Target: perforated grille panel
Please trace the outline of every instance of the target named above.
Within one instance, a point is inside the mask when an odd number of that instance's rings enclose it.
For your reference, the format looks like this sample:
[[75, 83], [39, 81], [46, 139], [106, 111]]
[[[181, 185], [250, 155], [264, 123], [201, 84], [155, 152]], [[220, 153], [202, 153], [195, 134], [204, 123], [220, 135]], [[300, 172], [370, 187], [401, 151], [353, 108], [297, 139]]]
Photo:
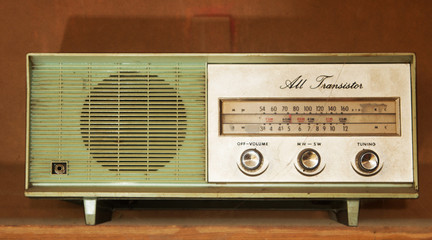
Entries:
[[[142, 182], [203, 182], [205, 178], [205, 118], [206, 64], [202, 62], [187, 63], [183, 62], [112, 62], [43, 62], [34, 61], [31, 66], [30, 75], [29, 179], [31, 183], [94, 182], [121, 182], [125, 181]], [[55, 164], [66, 164], [66, 173], [57, 174]]]

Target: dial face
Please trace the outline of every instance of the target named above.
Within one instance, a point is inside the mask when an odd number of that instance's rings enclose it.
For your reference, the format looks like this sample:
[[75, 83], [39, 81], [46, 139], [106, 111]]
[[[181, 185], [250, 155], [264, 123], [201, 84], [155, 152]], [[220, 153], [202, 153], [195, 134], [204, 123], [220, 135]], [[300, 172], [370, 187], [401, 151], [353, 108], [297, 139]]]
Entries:
[[393, 136], [400, 135], [399, 98], [337, 99], [248, 99], [222, 99], [220, 103], [221, 111], [221, 135], [328, 135], [355, 135], [378, 136]]

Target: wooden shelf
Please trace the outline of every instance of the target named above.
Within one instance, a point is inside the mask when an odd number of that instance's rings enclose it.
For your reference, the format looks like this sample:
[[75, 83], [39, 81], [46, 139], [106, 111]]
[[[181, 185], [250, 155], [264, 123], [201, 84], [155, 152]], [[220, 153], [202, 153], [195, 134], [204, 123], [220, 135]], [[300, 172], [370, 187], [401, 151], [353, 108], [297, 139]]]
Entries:
[[300, 227], [236, 226], [183, 226], [179, 225], [163, 226], [128, 226], [98, 226], [94, 227], [78, 226], [5, 226], [0, 227], [0, 238], [9, 239], [80, 239], [84, 238], [105, 240], [109, 238], [116, 239], [221, 239], [289, 239], [293, 238], [310, 239], [321, 239], [344, 240], [349, 239], [353, 240], [358, 239], [364, 240], [373, 239], [390, 239], [395, 240], [418, 239], [432, 239], [432, 227], [385, 227], [387, 228], [373, 227], [343, 228], [337, 227]]

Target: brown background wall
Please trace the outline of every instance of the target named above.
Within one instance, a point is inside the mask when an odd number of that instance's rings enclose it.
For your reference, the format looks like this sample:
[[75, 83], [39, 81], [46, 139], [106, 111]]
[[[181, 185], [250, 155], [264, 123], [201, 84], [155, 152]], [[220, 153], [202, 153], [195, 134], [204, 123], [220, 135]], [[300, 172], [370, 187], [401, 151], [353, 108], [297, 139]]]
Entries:
[[[226, 239], [237, 236], [250, 237], [280, 237], [288, 234], [323, 237], [337, 233], [340, 239], [351, 233], [363, 238], [396, 238], [406, 236], [422, 239], [432, 238], [432, 212], [429, 207], [432, 197], [432, 161], [429, 157], [432, 153], [432, 140], [429, 125], [432, 119], [430, 102], [432, 67], [432, 1], [376, 1], [372, 0], [358, 1], [293, 1], [193, 1], [183, 0], [164, 1], [104, 0], [86, 1], [71, 0], [59, 1], [4, 1], [0, 3], [0, 167], [0, 224], [7, 225], [0, 228], [0, 236], [20, 236], [29, 232], [46, 237], [71, 231], [81, 236], [104, 236], [108, 234], [116, 234], [115, 227], [132, 224], [141, 227], [137, 230], [126, 228], [126, 234], [156, 238], [167, 236], [186, 237], [201, 233], [201, 237]], [[27, 199], [23, 196], [24, 186], [25, 140], [25, 107], [26, 95], [25, 72], [25, 54], [31, 52], [235, 52], [301, 53], [328, 52], [414, 52], [417, 56], [418, 137], [420, 172], [420, 200], [377, 200], [362, 205], [359, 228], [346, 228], [329, 220], [324, 212], [316, 211], [305, 212], [260, 210], [153, 210], [115, 211], [113, 222], [94, 228], [84, 228], [77, 226], [75, 231], [70, 230], [71, 226], [83, 224], [82, 207], [70, 203], [54, 200]], [[44, 224], [69, 226], [60, 228], [44, 227]]]

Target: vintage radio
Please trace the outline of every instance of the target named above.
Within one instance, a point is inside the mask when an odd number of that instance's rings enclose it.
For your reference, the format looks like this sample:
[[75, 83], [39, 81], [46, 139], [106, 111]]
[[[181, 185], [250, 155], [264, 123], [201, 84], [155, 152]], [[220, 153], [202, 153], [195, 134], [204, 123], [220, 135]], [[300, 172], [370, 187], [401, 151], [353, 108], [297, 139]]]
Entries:
[[375, 198], [416, 198], [418, 194], [416, 143], [415, 80], [415, 56], [411, 54], [29, 54], [27, 59], [28, 69], [26, 196], [83, 199], [87, 224], [95, 224], [97, 201], [101, 199], [264, 199], [336, 200], [345, 202], [343, 210], [348, 214], [348, 225], [357, 226], [360, 199]]

